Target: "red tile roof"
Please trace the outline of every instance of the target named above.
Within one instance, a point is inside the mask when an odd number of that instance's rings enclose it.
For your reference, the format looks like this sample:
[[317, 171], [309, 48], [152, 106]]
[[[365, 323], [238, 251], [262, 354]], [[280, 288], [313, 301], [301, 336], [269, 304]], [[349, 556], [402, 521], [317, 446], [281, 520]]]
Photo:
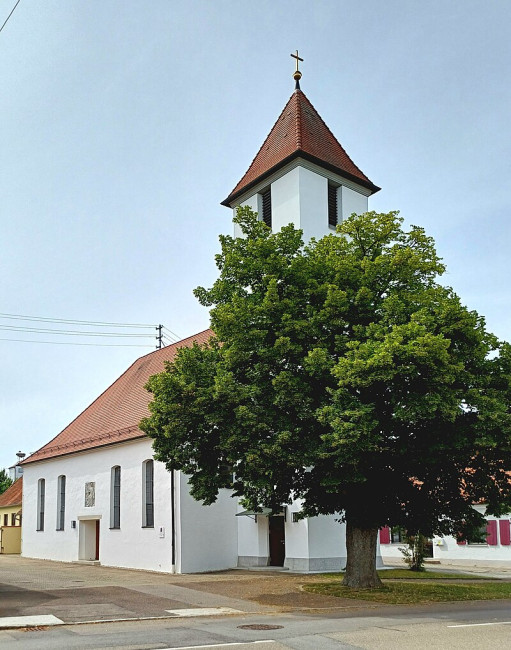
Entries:
[[23, 477], [20, 477], [4, 492], [0, 496], [0, 507], [17, 506], [22, 504], [22, 493]]
[[302, 157], [339, 174], [367, 188], [373, 193], [379, 190], [354, 163], [329, 129], [307, 97], [301, 90], [297, 89], [292, 95], [246, 173], [222, 204], [228, 206], [245, 191], [295, 158]]
[[204, 343], [214, 334], [210, 329], [202, 332], [139, 358], [105, 391], [58, 435], [48, 443], [23, 461], [25, 464], [139, 438], [146, 435], [137, 427], [140, 420], [149, 414], [148, 405], [151, 397], [144, 387], [150, 376], [163, 371], [165, 361], [172, 361], [178, 348], [185, 346], [191, 346], [193, 342]]

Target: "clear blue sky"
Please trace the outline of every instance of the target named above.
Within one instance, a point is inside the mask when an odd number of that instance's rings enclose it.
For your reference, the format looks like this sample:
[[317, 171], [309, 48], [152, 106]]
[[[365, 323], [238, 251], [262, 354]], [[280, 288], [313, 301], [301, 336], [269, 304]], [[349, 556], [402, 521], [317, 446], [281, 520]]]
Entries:
[[[217, 274], [213, 259], [221, 232], [231, 232], [230, 211], [219, 205], [242, 176], [293, 90], [291, 54], [297, 47], [304, 58], [302, 88], [357, 165], [383, 190], [370, 200], [371, 210], [399, 209], [407, 222], [424, 226], [435, 239], [449, 270], [446, 278], [467, 305], [485, 315], [490, 331], [511, 340], [510, 238], [511, 116], [511, 5], [508, 0], [393, 1], [213, 0], [22, 0], [0, 35], [0, 122], [1, 312], [42, 317], [132, 323], [163, 323], [183, 338], [208, 327], [208, 315], [191, 294], [196, 285], [210, 286]], [[30, 453], [56, 435], [138, 357], [151, 348], [71, 346], [1, 340], [0, 468], [14, 463], [18, 449]], [[0, 339], [58, 340], [0, 329]], [[0, 25], [16, 1], [0, 0]], [[0, 325], [31, 325], [0, 318]]]

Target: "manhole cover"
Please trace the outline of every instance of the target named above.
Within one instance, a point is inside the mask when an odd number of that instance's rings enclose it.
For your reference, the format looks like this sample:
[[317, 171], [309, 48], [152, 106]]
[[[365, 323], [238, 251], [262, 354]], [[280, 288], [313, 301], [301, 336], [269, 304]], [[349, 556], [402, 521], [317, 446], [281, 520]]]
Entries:
[[281, 629], [285, 626], [279, 625], [257, 624], [249, 624], [245, 625], [241, 625], [237, 627], [240, 629], [257, 630], [272, 630]]

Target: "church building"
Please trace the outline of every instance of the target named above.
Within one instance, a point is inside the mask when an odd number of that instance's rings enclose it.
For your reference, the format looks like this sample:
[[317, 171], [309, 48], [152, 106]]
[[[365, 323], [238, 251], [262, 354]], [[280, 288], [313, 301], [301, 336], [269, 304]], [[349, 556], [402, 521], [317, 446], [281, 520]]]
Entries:
[[[299, 571], [338, 570], [346, 565], [344, 529], [331, 515], [298, 520], [299, 502], [283, 508], [282, 514], [244, 512], [227, 489], [222, 491], [215, 505], [203, 506], [190, 497], [186, 477], [180, 471], [168, 472], [163, 464], [152, 459], [151, 441], [138, 428], [139, 421], [148, 414], [149, 393], [143, 388], [151, 375], [161, 372], [179, 347], [207, 341], [212, 332], [208, 330], [140, 358], [62, 432], [23, 462], [24, 474], [23, 507], [23, 556], [68, 561], [99, 562], [104, 565], [170, 572], [195, 572], [243, 566], [282, 566]], [[249, 168], [222, 204], [235, 210], [238, 206], [249, 205], [274, 231], [290, 223], [303, 230], [305, 240], [334, 232], [336, 225], [351, 214], [367, 212], [369, 196], [379, 190], [351, 159], [300, 88], [299, 58], [296, 52], [295, 89]]]

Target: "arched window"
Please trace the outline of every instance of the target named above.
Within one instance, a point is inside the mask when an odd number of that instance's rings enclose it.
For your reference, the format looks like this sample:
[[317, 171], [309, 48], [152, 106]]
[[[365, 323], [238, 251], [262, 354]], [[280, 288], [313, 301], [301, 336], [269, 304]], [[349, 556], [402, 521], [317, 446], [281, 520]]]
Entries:
[[57, 488], [57, 522], [56, 531], [63, 531], [65, 523], [65, 502], [66, 480], [66, 475], [62, 475], [58, 477]]
[[120, 529], [120, 501], [121, 479], [121, 466], [114, 466], [111, 470], [111, 488], [110, 511], [110, 529]]
[[143, 512], [142, 527], [154, 527], [154, 464], [153, 460], [145, 460], [142, 466], [142, 477], [143, 495], [142, 493]]
[[45, 500], [45, 479], [39, 479], [38, 482], [37, 508], [37, 524], [36, 531], [44, 531]]

